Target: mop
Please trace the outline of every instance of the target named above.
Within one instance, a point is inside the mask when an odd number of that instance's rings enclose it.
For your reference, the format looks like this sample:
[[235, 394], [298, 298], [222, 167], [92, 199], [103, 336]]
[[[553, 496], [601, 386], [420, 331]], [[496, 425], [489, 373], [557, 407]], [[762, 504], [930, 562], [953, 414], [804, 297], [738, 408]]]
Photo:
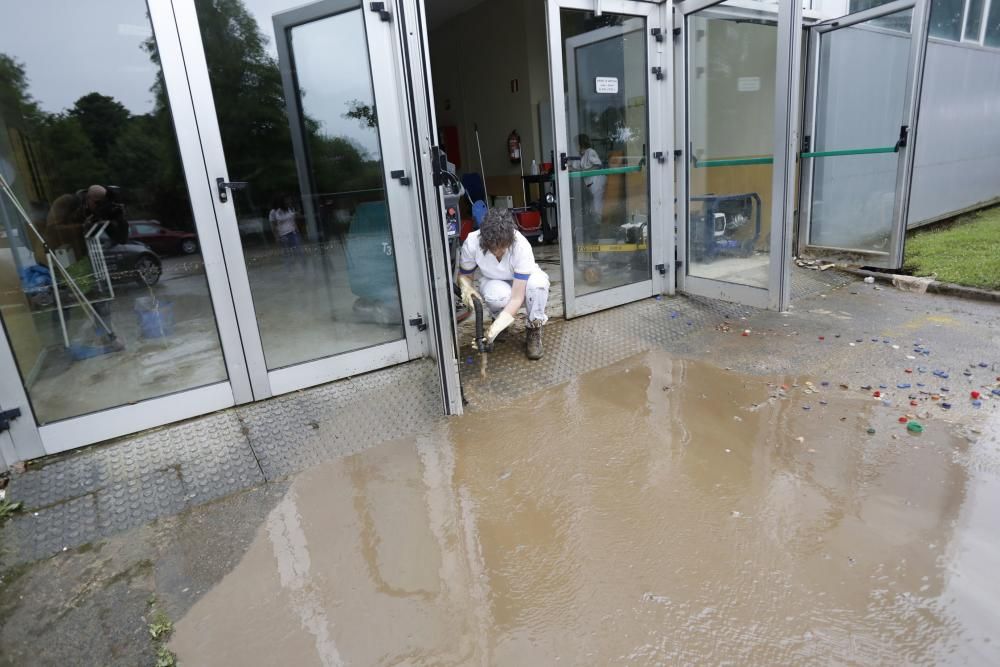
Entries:
[[[91, 302], [86, 297], [72, 276], [55, 254], [21, 205], [3, 174], [0, 174], [0, 188], [9, 199], [28, 227], [40, 242], [46, 253], [51, 273], [61, 276], [86, 314], [92, 325], [105, 332], [109, 340], [114, 341], [117, 336], [99, 314]], [[61, 307], [58, 295], [58, 288], [53, 279], [53, 288], [57, 301], [57, 307]]]
[[483, 186], [485, 202], [484, 202], [488, 210], [489, 207], [489, 197], [486, 182], [486, 175], [484, 167], [479, 135], [478, 124], [474, 122], [474, 130], [476, 139], [477, 149], [480, 164], [480, 168]]

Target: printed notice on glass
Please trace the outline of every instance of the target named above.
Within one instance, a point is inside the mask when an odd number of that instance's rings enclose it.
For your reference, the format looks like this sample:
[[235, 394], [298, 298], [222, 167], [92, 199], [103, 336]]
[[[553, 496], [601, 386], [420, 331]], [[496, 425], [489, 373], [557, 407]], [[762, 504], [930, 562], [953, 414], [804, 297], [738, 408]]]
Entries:
[[619, 92], [619, 80], [615, 77], [595, 77], [595, 87], [596, 93], [603, 94], [615, 94]]
[[761, 86], [761, 77], [739, 77], [737, 83], [739, 93], [740, 92], [756, 92], [760, 90]]

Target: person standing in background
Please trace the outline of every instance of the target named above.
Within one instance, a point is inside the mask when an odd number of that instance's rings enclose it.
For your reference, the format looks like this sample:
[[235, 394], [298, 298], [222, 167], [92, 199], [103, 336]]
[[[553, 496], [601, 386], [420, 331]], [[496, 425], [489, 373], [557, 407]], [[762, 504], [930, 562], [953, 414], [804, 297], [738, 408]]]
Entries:
[[[599, 225], [602, 218], [604, 197], [607, 179], [605, 174], [590, 176], [584, 176], [582, 179], [585, 193], [589, 193], [589, 206], [585, 204], [585, 210], [589, 210], [595, 222]], [[574, 162], [574, 169], [580, 171], [588, 171], [602, 169], [603, 163], [597, 152], [592, 146], [589, 136], [581, 133], [577, 138], [578, 150], [580, 158]]]
[[[275, 201], [269, 214], [269, 222], [274, 236], [282, 249], [283, 261], [286, 269], [291, 267], [293, 261], [297, 261], [301, 265], [304, 260], [304, 255], [297, 223], [298, 214], [293, 205], [291, 197], [285, 196]], [[292, 260], [293, 254], [296, 260]]]

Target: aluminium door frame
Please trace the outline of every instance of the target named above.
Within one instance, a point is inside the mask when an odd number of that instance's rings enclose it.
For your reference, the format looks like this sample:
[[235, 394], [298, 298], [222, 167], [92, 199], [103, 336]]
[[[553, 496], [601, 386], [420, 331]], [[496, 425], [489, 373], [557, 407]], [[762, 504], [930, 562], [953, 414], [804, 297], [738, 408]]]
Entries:
[[[240, 327], [254, 401], [415, 359], [425, 355], [428, 347], [426, 332], [409, 322], [425, 315], [420, 264], [422, 241], [417, 234], [417, 199], [414, 187], [390, 176], [389, 172], [401, 169], [408, 175], [413, 175], [412, 161], [404, 147], [407, 141], [403, 118], [402, 72], [398, 64], [399, 47], [391, 21], [384, 21], [364, 3], [357, 0], [319, 0], [332, 11], [326, 16], [345, 11], [361, 10], [367, 39], [369, 68], [376, 106], [380, 111], [379, 138], [382, 166], [402, 312], [403, 337], [395, 341], [312, 360], [268, 371], [232, 197], [224, 203], [214, 197], [212, 202], [226, 254], [225, 261]], [[194, 0], [172, 0], [200, 132], [209, 184], [214, 187], [213, 177], [229, 178], [225, 155]]]
[[131, 404], [116, 406], [49, 423], [39, 425], [5, 333], [0, 333], [0, 403], [4, 408], [19, 407], [23, 415], [12, 422], [9, 433], [16, 458], [6, 464], [57, 453], [173, 422], [208, 414], [251, 399], [251, 391], [236, 314], [222, 260], [222, 249], [214, 218], [202, 214], [211, 201], [212, 193], [208, 186], [199, 139], [199, 132], [186, 79], [177, 27], [169, 0], [148, 0], [147, 8], [168, 96], [175, 134], [205, 269], [204, 273], [227, 377], [215, 383], [162, 395]]
[[893, 212], [893, 223], [888, 252], [882, 252], [811, 245], [809, 241], [814, 183], [815, 159], [803, 159], [800, 177], [798, 255], [829, 255], [848, 254], [852, 260], [859, 257], [888, 257], [888, 263], [896, 265], [888, 268], [900, 268], [904, 249], [913, 173], [920, 101], [929, 29], [929, 2], [925, 0], [895, 0], [897, 1], [852, 14], [819, 22], [808, 28], [808, 65], [805, 84], [805, 108], [803, 120], [803, 135], [814, 137], [816, 126], [821, 42], [825, 34], [909, 9], [913, 10], [909, 35], [911, 41], [909, 67], [900, 125], [909, 127], [906, 144], [899, 151]]
[[[672, 221], [667, 219], [669, 208], [664, 206], [664, 191], [669, 172], [661, 162], [652, 157], [657, 151], [669, 155], [672, 150], [671, 134], [663, 131], [662, 111], [670, 96], [669, 81], [657, 79], [651, 68], [658, 67], [668, 74], [669, 53], [664, 63], [664, 51], [669, 49], [667, 41], [657, 42], [649, 32], [653, 27], [663, 29], [665, 14], [662, 5], [632, 0], [600, 0], [600, 11], [645, 19], [647, 119], [647, 151], [649, 211], [650, 279], [576, 297], [575, 291], [575, 270], [569, 180], [568, 172], [554, 165], [561, 261], [563, 280], [565, 318], [569, 319], [652, 296], [671, 289], [671, 283], [656, 269], [657, 265], [665, 265], [667, 252], [665, 245], [673, 240]], [[562, 9], [594, 11], [595, 0], [546, 0], [547, 43], [553, 135], [557, 153], [572, 154], [566, 113], [567, 103], [563, 70], [564, 60], [560, 15]]]
[[[776, 15], [760, 2], [733, 0], [687, 0], [675, 4], [674, 9], [680, 16], [675, 18], [674, 25], [681, 38], [675, 43], [676, 83], [674, 97], [677, 108], [675, 127], [676, 143], [683, 148], [678, 165], [683, 171], [677, 175], [677, 289], [691, 294], [734, 302], [754, 307], [782, 311], [787, 310], [791, 300], [792, 233], [795, 215], [796, 159], [799, 142], [801, 47], [803, 9], [800, 2], [779, 2]], [[689, 42], [687, 20], [690, 15], [712, 7], [721, 16], [775, 17], [777, 24], [777, 46], [775, 80], [774, 143], [772, 181], [768, 288], [762, 288], [688, 275], [688, 243], [690, 176], [691, 161], [689, 136], [688, 81]]]
[[435, 109], [425, 5], [425, 0], [398, 0], [399, 20], [395, 21], [402, 49], [397, 60], [408, 81], [406, 102], [412, 160], [416, 166], [414, 176], [420, 195], [420, 209], [423, 235], [426, 279], [430, 356], [436, 359], [440, 381], [439, 386], [444, 412], [448, 415], [462, 415], [464, 407], [459, 367], [458, 331], [455, 316], [456, 299], [452, 288], [454, 279], [447, 231], [443, 222], [445, 208], [443, 191], [434, 185], [435, 167], [432, 163], [436, 152], [438, 129]]

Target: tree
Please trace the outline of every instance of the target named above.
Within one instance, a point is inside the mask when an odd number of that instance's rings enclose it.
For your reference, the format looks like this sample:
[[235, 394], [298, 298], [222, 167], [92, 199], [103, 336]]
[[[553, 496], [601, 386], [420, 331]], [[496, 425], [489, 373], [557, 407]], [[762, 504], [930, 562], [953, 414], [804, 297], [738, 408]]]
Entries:
[[349, 111], [344, 114], [344, 117], [359, 120], [362, 127], [376, 128], [378, 124], [377, 116], [374, 105], [369, 105], [359, 100], [355, 99], [347, 103], [349, 107]]
[[100, 158], [106, 159], [110, 148], [124, 128], [131, 115], [128, 109], [113, 98], [97, 92], [92, 92], [79, 98], [71, 109], [67, 112], [69, 116], [77, 120], [80, 126], [89, 138], [95, 150]]

